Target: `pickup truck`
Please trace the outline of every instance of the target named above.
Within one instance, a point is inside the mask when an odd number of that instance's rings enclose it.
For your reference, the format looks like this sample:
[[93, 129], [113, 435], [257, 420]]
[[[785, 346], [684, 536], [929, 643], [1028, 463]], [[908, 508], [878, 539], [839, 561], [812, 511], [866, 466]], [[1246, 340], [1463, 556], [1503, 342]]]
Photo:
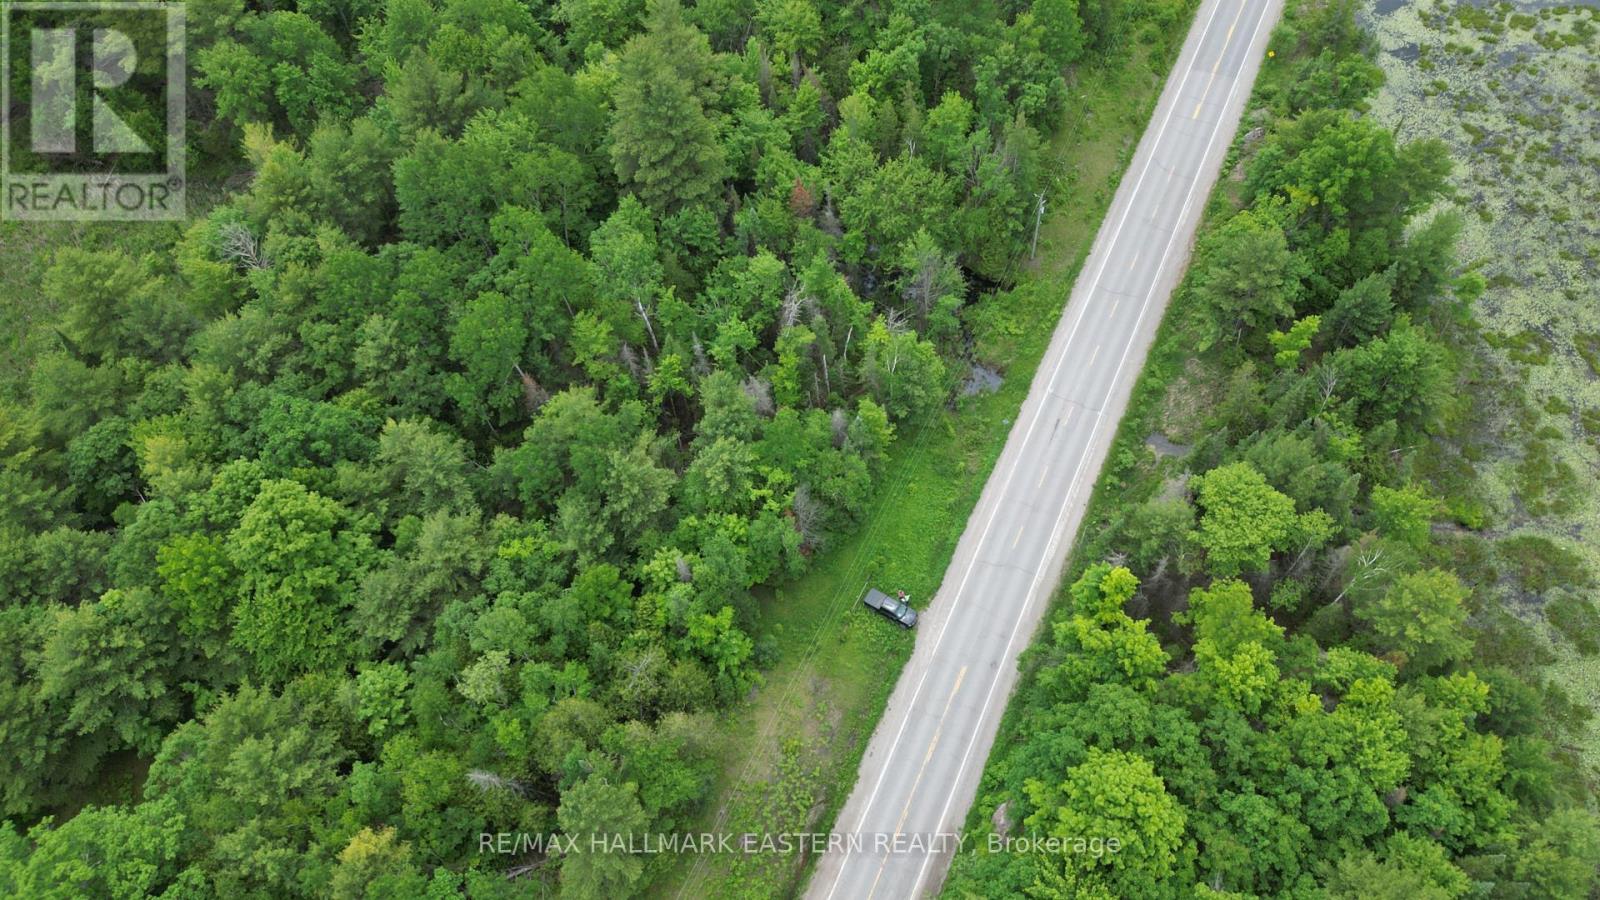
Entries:
[[905, 628], [913, 628], [918, 619], [916, 611], [909, 606], [905, 599], [890, 596], [876, 589], [869, 588], [862, 601], [868, 608], [875, 611]]

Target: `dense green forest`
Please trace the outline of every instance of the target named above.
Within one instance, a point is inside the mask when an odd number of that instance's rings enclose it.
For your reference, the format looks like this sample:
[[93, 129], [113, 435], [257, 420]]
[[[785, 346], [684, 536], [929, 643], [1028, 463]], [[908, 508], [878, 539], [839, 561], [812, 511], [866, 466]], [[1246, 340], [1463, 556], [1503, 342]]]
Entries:
[[483, 0], [194, 0], [188, 6], [193, 220], [180, 226], [4, 226], [6, 370], [0, 380], [0, 673], [0, 895], [38, 897], [526, 896], [622, 897], [649, 874], [636, 855], [480, 853], [479, 833], [665, 831], [683, 825], [709, 788], [707, 723], [761, 678], [753, 587], [792, 576], [858, 521], [898, 425], [940, 408], [966, 366], [965, 310], [1014, 278], [1041, 191], [1039, 127], [1062, 107], [1073, 65], [1115, 52], [1128, 17], [1120, 0], [1001, 2], [722, 0], [707, 3]]
[[[1069, 589], [1026, 665], [1027, 673], [990, 760], [970, 823], [979, 852], [957, 858], [945, 894], [976, 897], [1587, 898], [1600, 886], [1600, 818], [1572, 736], [1588, 715], [1530, 665], [1526, 629], [1490, 601], [1494, 567], [1470, 532], [1484, 526], [1480, 509], [1434, 484], [1431, 461], [1473, 411], [1478, 342], [1468, 306], [1487, 286], [1454, 252], [1461, 220], [1434, 207], [1448, 187], [1449, 154], [1437, 140], [1402, 144], [1363, 111], [1382, 78], [1350, 3], [1292, 2], [1231, 161], [1239, 166], [1218, 188], [1187, 279], [1166, 322], [1086, 524]], [[987, 853], [989, 836], [1119, 840], [1119, 852]], [[1151, 427], [1185, 419], [1196, 442], [1163, 461], [1141, 451]], [[1521, 561], [1555, 582], [1577, 577], [1559, 555]]]

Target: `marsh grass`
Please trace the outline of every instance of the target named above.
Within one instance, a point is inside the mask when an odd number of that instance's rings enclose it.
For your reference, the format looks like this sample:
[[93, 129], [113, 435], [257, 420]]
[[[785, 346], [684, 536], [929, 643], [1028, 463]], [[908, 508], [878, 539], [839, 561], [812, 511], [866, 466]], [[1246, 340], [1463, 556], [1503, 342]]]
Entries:
[[[1600, 106], [1600, 8], [1527, 4], [1421, 1], [1379, 16], [1369, 2], [1364, 19], [1377, 40], [1386, 81], [1371, 110], [1405, 140], [1440, 138], [1454, 151], [1456, 205], [1466, 213], [1462, 260], [1477, 263], [1487, 287], [1471, 311], [1482, 338], [1474, 348], [1488, 394], [1419, 461], [1418, 469], [1439, 484], [1458, 521], [1484, 529], [1494, 566], [1481, 586], [1527, 629], [1491, 624], [1488, 632], [1519, 648], [1516, 663], [1536, 665], [1580, 707], [1600, 712], [1600, 659], [1588, 650], [1594, 628], [1592, 588], [1600, 563], [1600, 303]], [[1592, 778], [1600, 771], [1600, 724], [1590, 717], [1576, 749]], [[1477, 447], [1475, 460], [1453, 458], [1452, 445]]]

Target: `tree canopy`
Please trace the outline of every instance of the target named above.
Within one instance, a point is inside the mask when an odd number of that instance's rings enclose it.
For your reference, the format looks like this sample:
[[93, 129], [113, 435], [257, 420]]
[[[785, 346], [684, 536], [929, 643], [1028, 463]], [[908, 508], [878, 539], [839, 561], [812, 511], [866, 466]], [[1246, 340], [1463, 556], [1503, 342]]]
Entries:
[[798, 576], [860, 523], [900, 436], [941, 414], [968, 359], [969, 313], [1014, 284], [1034, 194], [1051, 188], [1038, 149], [1068, 103], [1068, 68], [1108, 58], [1077, 4], [759, 2], [432, 0], [215, 1], [187, 4], [192, 220], [167, 226], [5, 230], [4, 322], [20, 324], [0, 375], [0, 630], [12, 650], [0, 664], [0, 819], [0, 894], [23, 896], [623, 896], [641, 892], [655, 872], [626, 854], [480, 853], [479, 832], [657, 831], [684, 825], [712, 787], [708, 721], [746, 695], [773, 654], [759, 636], [770, 587]]

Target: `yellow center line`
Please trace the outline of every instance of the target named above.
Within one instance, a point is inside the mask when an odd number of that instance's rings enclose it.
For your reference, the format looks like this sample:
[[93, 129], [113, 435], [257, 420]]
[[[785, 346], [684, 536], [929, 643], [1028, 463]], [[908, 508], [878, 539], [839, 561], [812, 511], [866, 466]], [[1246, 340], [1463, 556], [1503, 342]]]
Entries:
[[[943, 724], [954, 699], [961, 686], [968, 667], [962, 665], [939, 719], [940, 723], [934, 734], [907, 798], [905, 805], [895, 827], [894, 836], [898, 837], [908, 815], [910, 805], [934, 751], [941, 737]], [[867, 896], [870, 900], [885, 869], [891, 851], [886, 852]]]
[[1136, 251], [1133, 257], [1129, 264], [1128, 268], [1132, 271], [1136, 264], [1142, 251]]
[[870, 900], [875, 892], [876, 888], [885, 868], [887, 860], [886, 854], [884, 861], [881, 863], [867, 896]]
[[1097, 356], [1101, 345], [1097, 344], [1091, 354], [1091, 356], [1087, 367], [1092, 367]]
[[1224, 45], [1212, 67], [1208, 80], [1191, 118], [1198, 119], [1200, 113], [1203, 106], [1205, 96], [1209, 94], [1211, 86], [1218, 72], [1222, 58], [1224, 57], [1244, 8], [1244, 4], [1242, 2], [1233, 22], [1229, 27], [1226, 34]]
[[1015, 549], [1025, 529], [1025, 526], [1019, 526], [1018, 530], [1011, 546]]

